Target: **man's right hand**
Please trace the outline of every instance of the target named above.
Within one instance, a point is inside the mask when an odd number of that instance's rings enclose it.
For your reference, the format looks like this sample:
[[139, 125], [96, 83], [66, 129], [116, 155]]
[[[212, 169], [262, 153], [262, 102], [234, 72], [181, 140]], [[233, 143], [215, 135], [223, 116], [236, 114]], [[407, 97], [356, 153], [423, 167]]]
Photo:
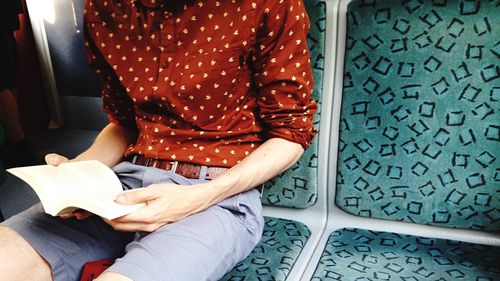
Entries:
[[45, 156], [45, 162], [49, 165], [57, 166], [63, 163], [69, 162], [70, 161], [67, 157], [54, 153], [50, 153]]

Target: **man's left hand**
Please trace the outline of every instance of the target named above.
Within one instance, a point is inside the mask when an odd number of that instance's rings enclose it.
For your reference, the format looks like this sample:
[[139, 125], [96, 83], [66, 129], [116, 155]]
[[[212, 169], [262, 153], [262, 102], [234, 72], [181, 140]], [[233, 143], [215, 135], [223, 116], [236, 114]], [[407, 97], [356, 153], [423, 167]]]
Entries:
[[204, 197], [199, 195], [201, 189], [203, 189], [203, 184], [189, 186], [185, 186], [173, 184], [154, 184], [147, 187], [132, 190], [121, 193], [115, 200], [118, 204], [129, 205], [143, 203], [147, 205], [130, 214], [111, 220], [103, 219], [116, 230], [130, 232], [152, 232], [164, 225], [170, 223], [177, 221], [206, 208], [206, 203], [199, 199]]

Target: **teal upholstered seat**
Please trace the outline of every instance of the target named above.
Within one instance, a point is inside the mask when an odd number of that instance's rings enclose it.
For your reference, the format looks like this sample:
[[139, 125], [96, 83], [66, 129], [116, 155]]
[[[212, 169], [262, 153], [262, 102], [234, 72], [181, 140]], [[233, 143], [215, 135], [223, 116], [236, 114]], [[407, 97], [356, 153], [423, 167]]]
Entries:
[[239, 264], [228, 274], [222, 280], [226, 281], [257, 280], [285, 280], [308, 239], [310, 232], [306, 226], [299, 222], [288, 220], [265, 217], [265, 228], [262, 239], [259, 244], [245, 261]]
[[[300, 222], [266, 217], [266, 221], [263, 238], [248, 258], [241, 262], [221, 280], [246, 280], [250, 281], [259, 280], [285, 280], [296, 261], [302, 249], [309, 238], [310, 232], [306, 225]], [[297, 164], [286, 172], [270, 181], [265, 186], [262, 200], [263, 204], [296, 208], [307, 208], [315, 203], [318, 195], [317, 159], [318, 155], [318, 138], [315, 138], [311, 145], [305, 152]], [[311, 61], [315, 82], [313, 97], [320, 105], [322, 93], [326, 11], [325, 1], [313, 0], [304, 0], [311, 23], [311, 27], [308, 37], [309, 48], [311, 53]], [[318, 129], [319, 113], [315, 118], [315, 124]]]
[[[308, 208], [316, 202], [318, 191], [317, 173], [318, 147], [318, 137], [316, 137], [299, 161], [290, 169], [267, 183], [265, 187], [262, 202], [267, 205], [280, 206], [298, 208]], [[304, 0], [311, 24], [308, 40], [313, 71], [315, 86], [313, 94], [313, 98], [318, 101], [318, 107], [321, 102], [323, 79], [324, 48], [326, 23], [326, 5], [324, 1], [316, 0]], [[315, 126], [319, 129], [318, 122], [319, 124], [320, 113], [315, 115]]]
[[489, 281], [500, 280], [500, 248], [466, 243], [455, 241], [426, 238], [390, 233], [351, 229], [343, 229], [333, 233], [330, 237], [315, 274], [312, 280], [400, 280], [404, 281], [435, 280], [443, 281], [448, 280]]
[[359, 0], [351, 2], [348, 8], [344, 87], [340, 133], [336, 203], [341, 209], [358, 216], [397, 220], [449, 227], [489, 230], [500, 230], [500, 203], [498, 195], [500, 191], [500, 49], [500, 21], [498, 4], [494, 1], [388, 1]]
[[[498, 3], [491, 1], [354, 0], [349, 2], [347, 9], [347, 29], [345, 47], [344, 78], [340, 122], [335, 205], [342, 210], [356, 216], [414, 223], [434, 226], [491, 231], [500, 230], [500, 68], [499, 64], [500, 48], [499, 34], [500, 22]], [[500, 280], [500, 247], [358, 229], [344, 229], [333, 232], [330, 236], [312, 280]], [[363, 225], [370, 227], [389, 225], [377, 220], [363, 220]]]

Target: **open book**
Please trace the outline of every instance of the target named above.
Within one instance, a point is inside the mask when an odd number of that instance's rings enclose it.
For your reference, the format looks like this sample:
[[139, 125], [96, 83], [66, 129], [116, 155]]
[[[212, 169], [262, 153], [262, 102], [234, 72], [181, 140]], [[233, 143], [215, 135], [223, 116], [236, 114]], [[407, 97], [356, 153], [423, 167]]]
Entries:
[[92, 160], [65, 163], [58, 166], [44, 165], [23, 167], [8, 169], [7, 171], [23, 180], [31, 186], [38, 196], [43, 206], [46, 213], [55, 216], [67, 213], [71, 213], [77, 209], [84, 209], [90, 212], [110, 220], [130, 213], [140, 208], [144, 204], [130, 205], [123, 205], [117, 204], [114, 200], [117, 194], [124, 192], [121, 183], [116, 175], [110, 168], [98, 161]]

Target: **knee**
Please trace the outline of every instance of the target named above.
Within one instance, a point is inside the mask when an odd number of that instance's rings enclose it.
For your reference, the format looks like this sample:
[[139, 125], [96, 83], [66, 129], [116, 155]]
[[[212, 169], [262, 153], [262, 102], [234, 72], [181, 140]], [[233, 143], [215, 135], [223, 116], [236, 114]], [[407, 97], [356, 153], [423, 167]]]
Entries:
[[7, 278], [13, 277], [6, 280], [52, 280], [52, 276], [50, 267], [47, 263], [21, 236], [11, 229], [4, 226], [0, 226], [0, 257], [10, 257], [4, 260], [0, 263], [0, 272], [9, 272], [11, 276], [7, 276]]
[[19, 242], [19, 236], [16, 232], [5, 226], [0, 225], [0, 250], [1, 250], [7, 246], [7, 244], [14, 244], [18, 242]]
[[2, 225], [0, 225], [0, 241], [13, 241], [15, 242], [20, 239], [17, 238], [21, 238], [15, 231], [6, 226]]
[[[23, 256], [31, 251], [35, 253], [37, 252], [18, 234], [13, 230], [5, 226], [0, 225], [0, 256], [5, 257], [9, 256], [9, 260], [13, 263], [18, 261], [18, 259], [21, 264]], [[5, 263], [0, 263], [0, 268], [3, 264]]]

